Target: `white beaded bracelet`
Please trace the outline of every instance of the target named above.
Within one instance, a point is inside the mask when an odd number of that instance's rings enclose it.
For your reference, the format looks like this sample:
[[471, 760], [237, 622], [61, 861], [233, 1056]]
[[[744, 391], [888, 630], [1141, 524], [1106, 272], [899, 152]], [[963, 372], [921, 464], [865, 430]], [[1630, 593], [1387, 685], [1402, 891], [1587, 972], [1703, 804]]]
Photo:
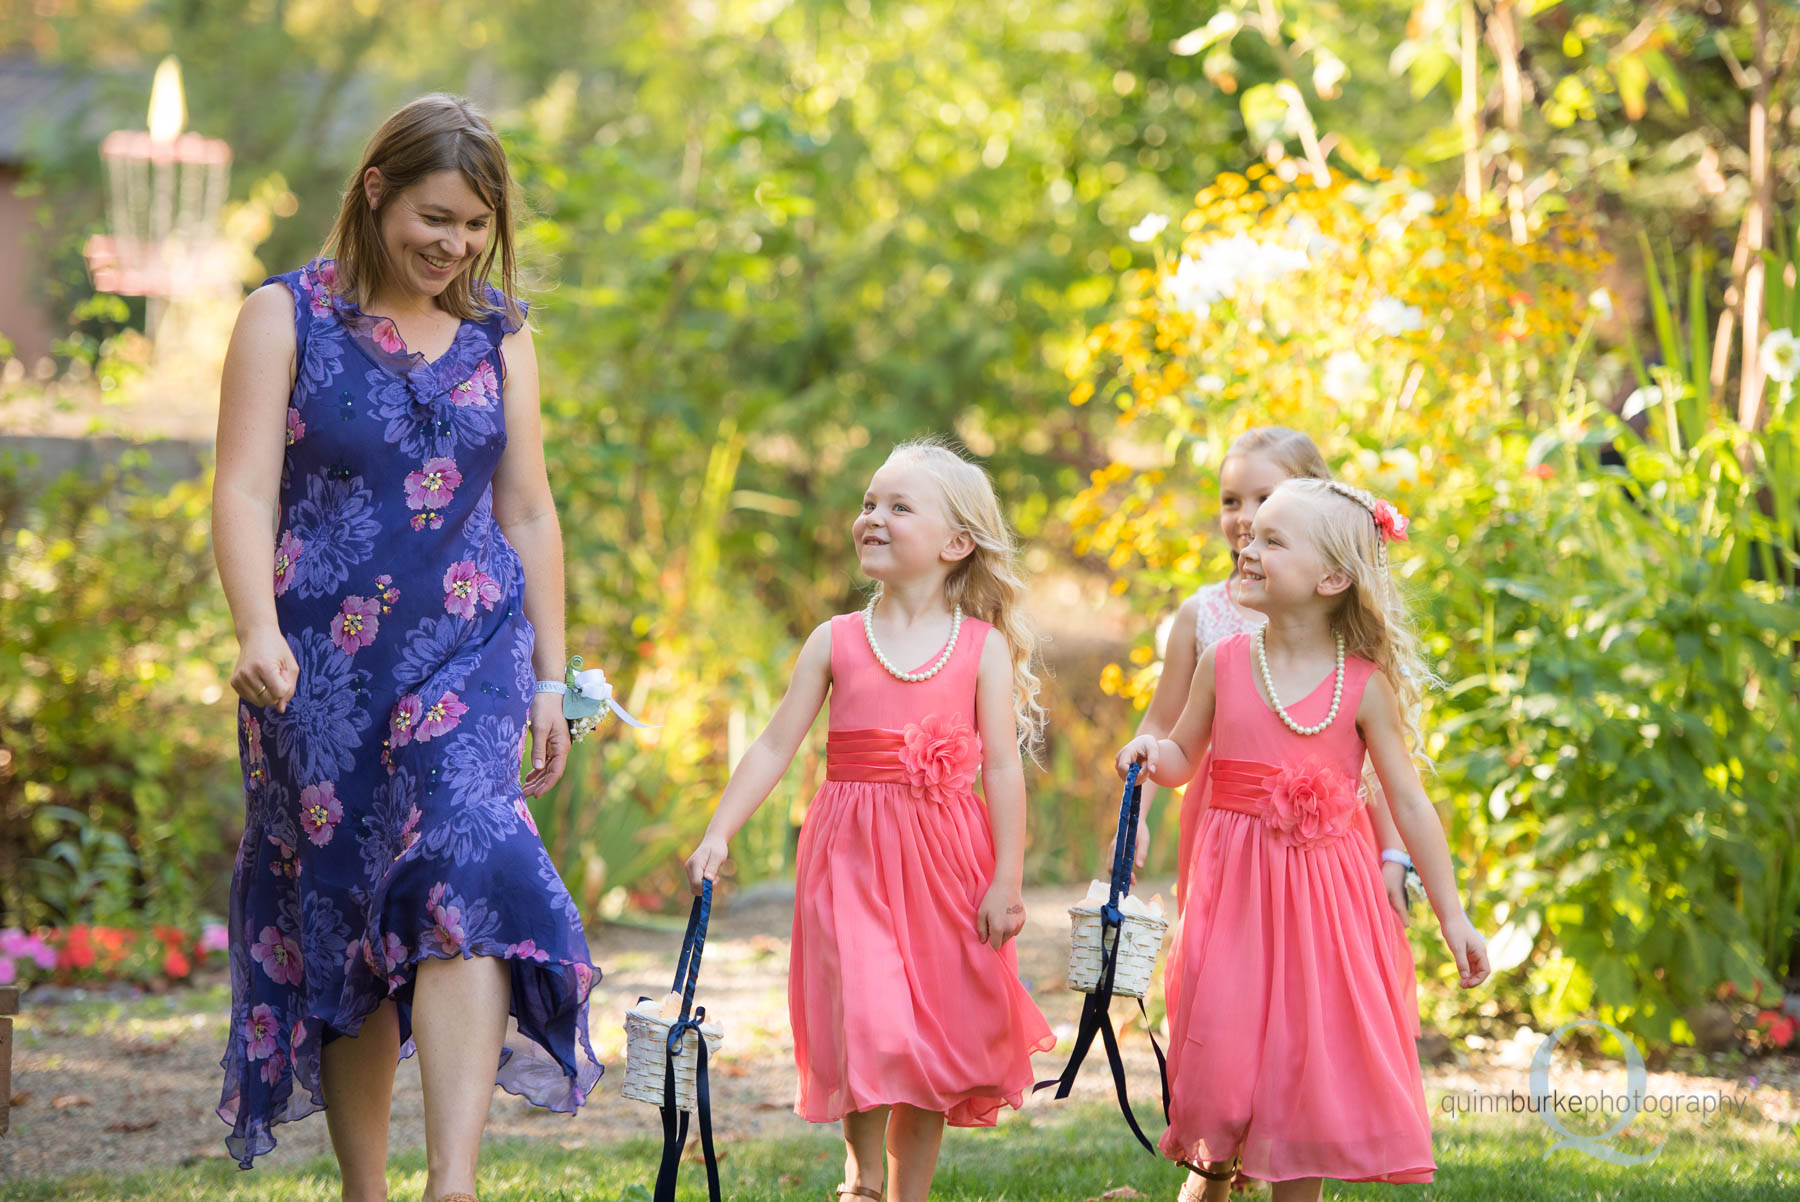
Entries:
[[545, 693], [568, 694], [568, 687], [564, 682], [551, 680], [537, 680], [535, 687], [535, 693], [540, 694]]
[[1403, 849], [1387, 848], [1382, 851], [1381, 858], [1384, 863], [1399, 863], [1412, 870], [1414, 866], [1411, 856]]

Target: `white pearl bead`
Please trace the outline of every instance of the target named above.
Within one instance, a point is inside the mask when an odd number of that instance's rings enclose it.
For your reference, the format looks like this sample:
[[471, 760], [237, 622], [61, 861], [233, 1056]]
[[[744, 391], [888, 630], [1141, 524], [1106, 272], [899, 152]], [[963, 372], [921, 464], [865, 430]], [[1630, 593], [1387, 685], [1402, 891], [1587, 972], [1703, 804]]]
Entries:
[[1333, 700], [1328, 713], [1323, 721], [1315, 725], [1302, 727], [1292, 719], [1276, 693], [1266, 655], [1266, 627], [1258, 629], [1253, 637], [1253, 642], [1260, 674], [1268, 697], [1276, 713], [1287, 727], [1295, 733], [1304, 736], [1317, 734], [1325, 730], [1333, 723], [1340, 709], [1344, 683], [1345, 642], [1341, 632], [1336, 632], [1336, 662]]
[[881, 649], [876, 639], [873, 624], [873, 615], [875, 603], [872, 599], [862, 613], [863, 625], [868, 643], [877, 660], [886, 671], [899, 680], [910, 683], [922, 682], [935, 676], [947, 665], [956, 647], [964, 614], [959, 604], [953, 611], [950, 637], [942, 653], [933, 665], [918, 673], [903, 672], [896, 667]]

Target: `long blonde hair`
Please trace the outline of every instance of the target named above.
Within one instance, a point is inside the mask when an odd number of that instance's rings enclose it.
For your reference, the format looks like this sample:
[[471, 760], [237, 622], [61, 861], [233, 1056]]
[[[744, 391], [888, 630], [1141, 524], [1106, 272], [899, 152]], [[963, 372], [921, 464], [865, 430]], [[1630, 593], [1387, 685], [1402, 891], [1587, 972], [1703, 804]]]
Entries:
[[393, 269], [380, 233], [380, 220], [365, 194], [363, 180], [370, 167], [380, 170], [390, 198], [435, 172], [456, 169], [493, 213], [493, 234], [482, 256], [447, 286], [437, 302], [447, 313], [464, 320], [481, 320], [497, 310], [487, 291], [490, 277], [498, 265], [499, 307], [510, 326], [524, 323], [516, 297], [518, 292], [514, 240], [517, 198], [504, 150], [489, 121], [466, 99], [436, 92], [414, 100], [390, 116], [372, 136], [354, 173], [349, 177], [339, 213], [324, 250], [334, 259], [340, 296], [362, 307], [391, 279]]
[[1315, 478], [1297, 478], [1283, 482], [1275, 492], [1294, 492], [1314, 501], [1313, 539], [1329, 567], [1349, 577], [1350, 587], [1341, 594], [1331, 622], [1344, 636], [1346, 653], [1359, 655], [1375, 664], [1386, 676], [1399, 699], [1406, 742], [1416, 758], [1429, 765], [1421, 728], [1422, 687], [1434, 680], [1407, 606], [1388, 569], [1384, 535], [1375, 521], [1376, 498], [1368, 491], [1345, 483]]
[[923, 439], [897, 445], [886, 462], [904, 461], [920, 467], [939, 487], [952, 527], [969, 534], [975, 545], [974, 551], [955, 565], [945, 582], [945, 599], [952, 607], [960, 605], [966, 614], [990, 623], [1005, 639], [1013, 666], [1013, 706], [1017, 735], [1022, 750], [1036, 761], [1046, 722], [1046, 712], [1039, 699], [1042, 685], [1036, 669], [1041, 666], [1039, 639], [1024, 612], [1025, 586], [1019, 566], [1016, 539], [1004, 516], [988, 472], [937, 439]]

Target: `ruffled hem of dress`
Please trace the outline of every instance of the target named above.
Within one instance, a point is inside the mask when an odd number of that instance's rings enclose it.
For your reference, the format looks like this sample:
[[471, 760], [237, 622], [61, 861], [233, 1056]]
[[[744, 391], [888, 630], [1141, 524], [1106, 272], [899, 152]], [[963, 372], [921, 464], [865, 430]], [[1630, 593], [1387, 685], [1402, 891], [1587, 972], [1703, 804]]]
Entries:
[[[508, 955], [503, 944], [480, 944], [462, 949], [460, 958], [491, 957], [509, 962], [515, 975], [527, 964], [541, 970], [562, 969], [578, 981], [577, 963], [583, 964], [592, 974], [575, 1016], [575, 1033], [586, 1062], [564, 1061], [537, 1036], [518, 1027], [519, 990], [515, 981], [508, 1010], [520, 1040], [504, 1046], [494, 1084], [508, 1092], [552, 1113], [575, 1113], [586, 1101], [605, 1071], [592, 1050], [586, 1023], [586, 1010], [593, 985], [601, 979], [601, 970], [590, 962], [566, 960], [542, 960], [518, 954]], [[303, 1058], [295, 1060], [289, 1046], [288, 1093], [277, 1102], [272, 1117], [247, 1122], [229, 1113], [224, 1101], [214, 1112], [234, 1129], [224, 1142], [241, 1169], [250, 1169], [255, 1159], [275, 1149], [274, 1128], [325, 1109], [320, 1062], [325, 1019], [311, 1012], [304, 1017]], [[355, 1037], [379, 1005], [414, 985], [418, 965], [427, 959], [451, 959], [452, 955], [421, 951], [394, 967], [405, 978], [333, 1028], [343, 1037]], [[241, 1097], [241, 1073], [256, 1061], [234, 1066], [230, 1048], [219, 1063], [226, 1076], [226, 1098], [237, 1083]], [[403, 1042], [399, 1058], [403, 1061], [415, 1052], [410, 1034]]]
[[[1244, 1177], [1267, 1182], [1323, 1177], [1347, 1183], [1426, 1184], [1434, 1181], [1435, 1163], [1393, 1168], [1372, 1175], [1348, 1176], [1313, 1168], [1283, 1173], [1267, 1166], [1244, 1164], [1237, 1170]], [[1186, 1142], [1176, 1139], [1171, 1128], [1159, 1139], [1158, 1148], [1163, 1156], [1174, 1163], [1189, 1165], [1227, 1162], [1231, 1155], [1220, 1155], [1210, 1150], [1204, 1139]]]
[[814, 1123], [838, 1122], [847, 1114], [895, 1105], [906, 1105], [925, 1111], [945, 1114], [948, 1125], [955, 1127], [976, 1128], [995, 1126], [1002, 1108], [1021, 1109], [1035, 1082], [1035, 1073], [1029, 1066], [1029, 1056], [1054, 1050], [1058, 1041], [1053, 1034], [1047, 1033], [1037, 1040], [1024, 1046], [1021, 1053], [1026, 1059], [1025, 1077], [1017, 1087], [998, 1093], [991, 1087], [981, 1086], [959, 1091], [882, 1091], [868, 1097], [844, 1098], [848, 1105], [806, 1107], [803, 1098], [796, 1101], [794, 1113], [806, 1121]]

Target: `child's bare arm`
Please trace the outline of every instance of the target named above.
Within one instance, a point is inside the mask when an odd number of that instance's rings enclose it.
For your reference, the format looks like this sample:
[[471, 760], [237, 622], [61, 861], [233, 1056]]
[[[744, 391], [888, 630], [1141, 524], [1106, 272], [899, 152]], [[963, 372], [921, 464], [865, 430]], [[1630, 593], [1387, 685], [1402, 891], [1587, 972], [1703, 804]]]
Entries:
[[715, 880], [728, 854], [728, 843], [767, 797], [784, 774], [824, 703], [830, 684], [831, 631], [829, 622], [820, 624], [808, 638], [797, 659], [790, 685], [771, 720], [734, 768], [705, 835], [686, 865], [692, 887], [698, 894], [702, 881]]
[[1399, 701], [1385, 675], [1379, 671], [1370, 676], [1356, 718], [1392, 813], [1393, 820], [1420, 875], [1446, 941], [1456, 959], [1463, 986], [1478, 985], [1489, 974], [1488, 959], [1483, 939], [1474, 930], [1463, 908], [1442, 825], [1425, 792], [1416, 765], [1406, 744]]
[[1210, 738], [1215, 708], [1215, 648], [1207, 648], [1199, 657], [1185, 706], [1168, 737], [1158, 738], [1148, 734], [1137, 737], [1119, 753], [1116, 766], [1122, 778], [1132, 762], [1143, 763], [1153, 782], [1174, 787], [1188, 784]]

